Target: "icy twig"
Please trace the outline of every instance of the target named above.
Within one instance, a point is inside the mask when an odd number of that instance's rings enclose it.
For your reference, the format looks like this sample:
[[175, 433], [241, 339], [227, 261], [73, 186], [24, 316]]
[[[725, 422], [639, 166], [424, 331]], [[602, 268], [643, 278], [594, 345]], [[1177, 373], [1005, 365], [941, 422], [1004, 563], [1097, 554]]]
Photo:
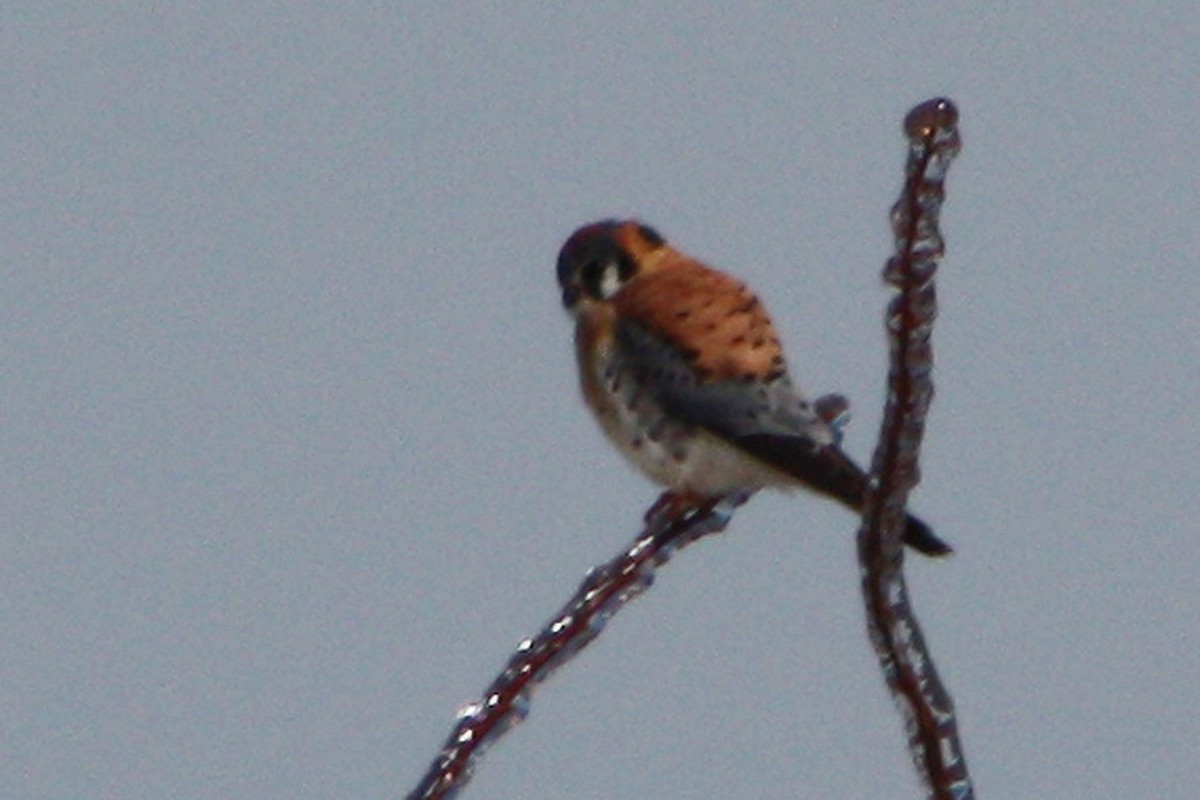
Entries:
[[937, 311], [933, 278], [944, 248], [938, 225], [947, 169], [960, 148], [956, 108], [950, 100], [938, 98], [918, 105], [905, 117], [904, 128], [909, 144], [905, 186], [891, 213], [896, 252], [883, 269], [884, 281], [899, 291], [888, 305], [886, 323], [891, 347], [887, 405], [872, 468], [872, 484], [857, 542], [869, 634], [889, 688], [905, 721], [912, 758], [929, 796], [941, 800], [973, 798], [973, 791], [957, 728], [951, 697], [940, 680], [908, 597], [904, 578], [902, 534], [907, 496], [919, 480], [918, 454], [926, 416], [933, 394], [931, 332]]
[[736, 507], [748, 500], [749, 494], [737, 494], [695, 506], [669, 492], [647, 513], [645, 530], [620, 554], [605, 564], [590, 570], [572, 598], [534, 638], [521, 641], [505, 668], [484, 693], [482, 699], [461, 709], [456, 726], [416, 789], [408, 795], [408, 800], [429, 800], [452, 797], [469, 781], [473, 769], [483, 751], [513, 725], [526, 717], [534, 688], [575, 655], [600, 633], [608, 619], [652, 583], [656, 568], [668, 561], [675, 550], [709, 534], [725, 529]]

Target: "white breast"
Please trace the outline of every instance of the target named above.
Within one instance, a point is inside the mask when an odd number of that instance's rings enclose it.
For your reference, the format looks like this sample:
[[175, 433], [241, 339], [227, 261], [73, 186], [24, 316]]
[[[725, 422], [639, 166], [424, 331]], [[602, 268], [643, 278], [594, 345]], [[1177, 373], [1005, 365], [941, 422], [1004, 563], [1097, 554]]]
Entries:
[[707, 430], [669, 418], [648, 392], [640, 388], [629, 372], [620, 370], [611, 364], [598, 364], [596, 382], [601, 387], [600, 396], [588, 398], [592, 410], [606, 435], [629, 461], [654, 482], [676, 491], [684, 491], [709, 496], [721, 495], [737, 490], [755, 490], [770, 486], [795, 488], [793, 480]]

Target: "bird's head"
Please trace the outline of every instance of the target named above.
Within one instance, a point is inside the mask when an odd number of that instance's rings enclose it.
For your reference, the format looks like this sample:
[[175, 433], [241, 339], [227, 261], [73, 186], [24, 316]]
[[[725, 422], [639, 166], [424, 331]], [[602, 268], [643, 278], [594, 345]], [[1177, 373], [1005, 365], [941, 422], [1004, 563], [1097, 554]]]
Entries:
[[610, 219], [583, 226], [573, 233], [560, 250], [557, 263], [557, 275], [564, 307], [573, 314], [589, 304], [608, 301], [630, 281], [654, 269], [669, 248], [665, 240], [652, 228], [635, 220], [614, 220]]

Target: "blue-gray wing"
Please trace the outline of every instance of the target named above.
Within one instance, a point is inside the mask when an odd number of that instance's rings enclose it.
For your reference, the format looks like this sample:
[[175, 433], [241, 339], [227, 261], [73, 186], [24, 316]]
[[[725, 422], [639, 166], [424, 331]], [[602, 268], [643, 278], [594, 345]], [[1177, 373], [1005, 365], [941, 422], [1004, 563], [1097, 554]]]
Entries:
[[856, 508], [861, 506], [866, 483], [864, 473], [837, 447], [835, 431], [818, 416], [785, 375], [765, 383], [738, 380], [702, 382], [678, 348], [631, 322], [621, 322], [617, 331], [617, 342], [623, 367], [634, 373], [642, 387], [652, 387], [653, 400], [673, 418], [706, 429], [796, 480]]
[[[764, 384], [751, 381], [702, 381], [690, 365], [687, 354], [632, 322], [619, 323], [617, 333], [619, 369], [633, 371], [642, 387], [652, 387], [653, 401], [673, 418], [706, 429], [816, 491], [826, 494], [859, 511], [865, 500], [867, 476], [838, 446], [835, 432], [818, 415], [784, 375]], [[951, 546], [936, 536], [925, 522], [909, 514], [903, 540], [917, 550], [933, 557], [952, 553]]]

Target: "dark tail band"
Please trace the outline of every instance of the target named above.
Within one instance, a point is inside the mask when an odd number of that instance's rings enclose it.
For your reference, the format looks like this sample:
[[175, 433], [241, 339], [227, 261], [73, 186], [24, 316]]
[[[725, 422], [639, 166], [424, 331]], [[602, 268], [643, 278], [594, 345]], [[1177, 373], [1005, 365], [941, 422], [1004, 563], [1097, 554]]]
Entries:
[[937, 557], [949, 555], [954, 552], [950, 545], [936, 536], [928, 525], [916, 517], [910, 514], [907, 518], [907, 525], [903, 539], [906, 545], [928, 556]]

